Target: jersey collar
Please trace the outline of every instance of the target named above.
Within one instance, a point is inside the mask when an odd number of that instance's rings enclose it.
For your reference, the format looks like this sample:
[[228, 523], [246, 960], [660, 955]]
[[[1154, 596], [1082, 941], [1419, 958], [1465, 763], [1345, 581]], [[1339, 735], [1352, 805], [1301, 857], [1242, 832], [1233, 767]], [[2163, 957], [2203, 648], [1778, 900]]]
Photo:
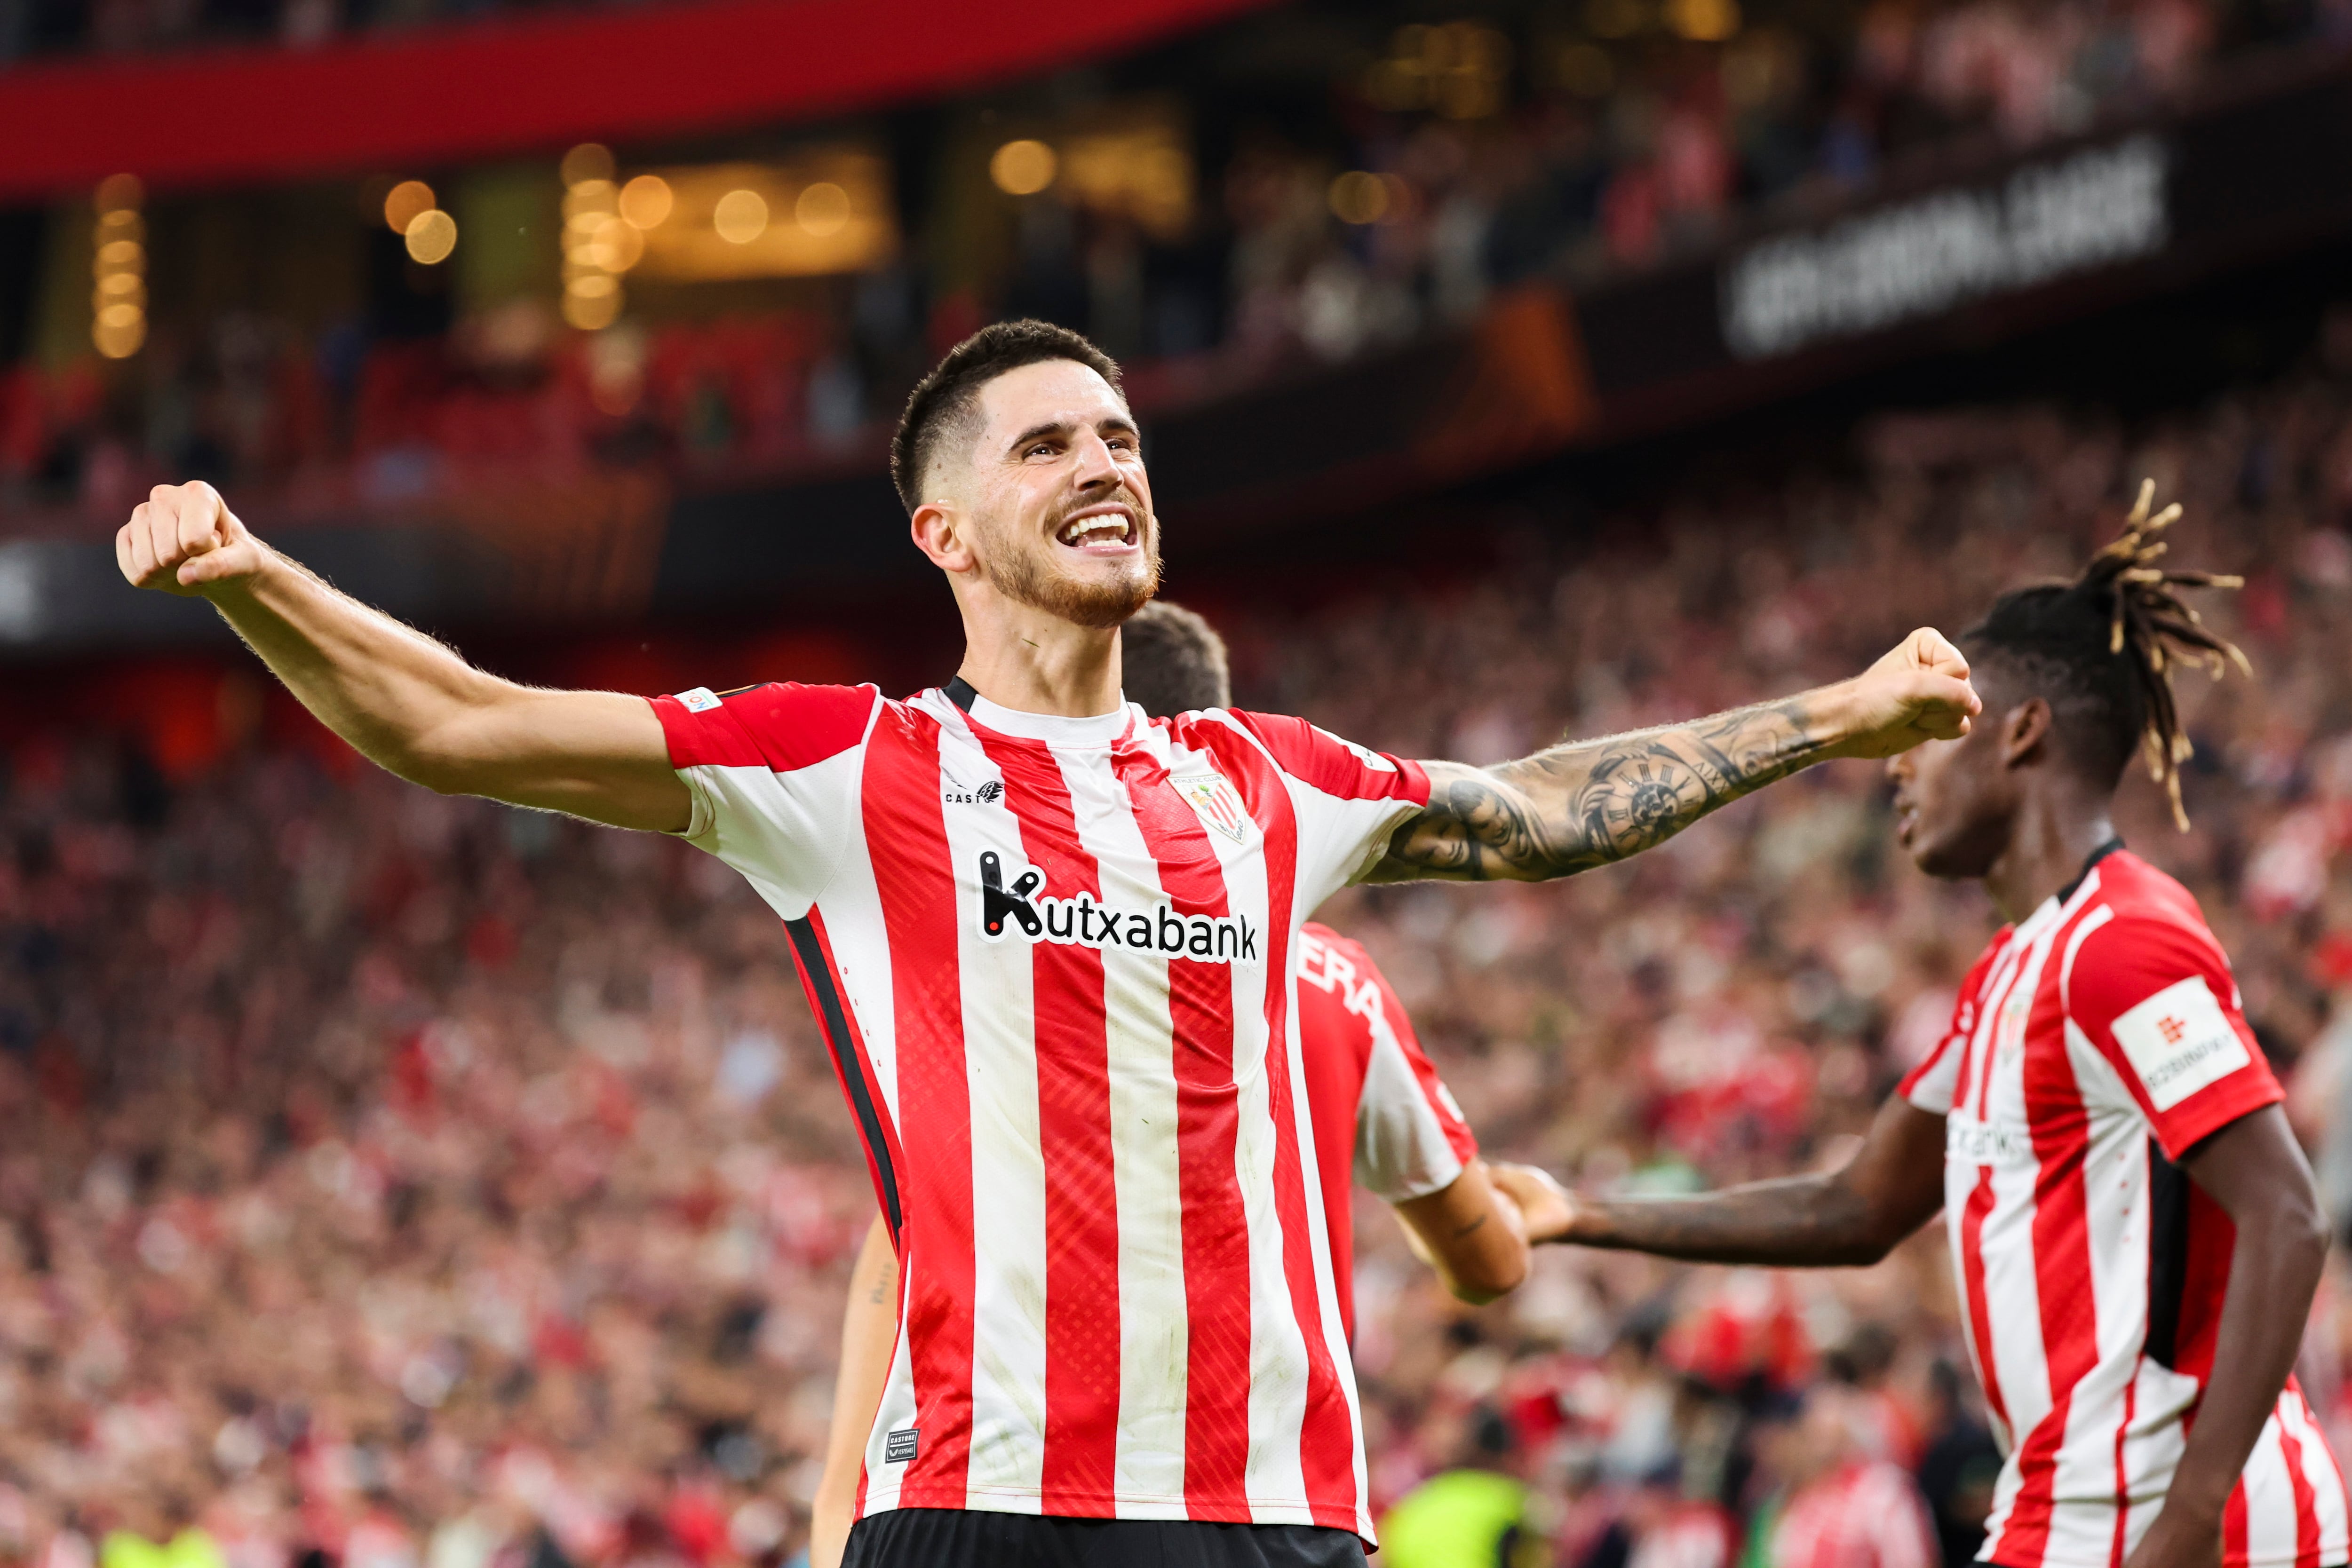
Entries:
[[959, 675], [940, 690], [977, 725], [997, 733], [1067, 747], [1108, 747], [1115, 744], [1127, 733], [1133, 717], [1132, 705], [1125, 705], [1104, 715], [1077, 717], [1031, 714], [1005, 707], [982, 695]]
[[2126, 847], [2119, 837], [2115, 837], [2099, 846], [2086, 858], [2075, 878], [2050, 896], [2015, 928], [2017, 937], [2030, 939], [2063, 915], [2083, 890], [2095, 870], [2105, 858]]

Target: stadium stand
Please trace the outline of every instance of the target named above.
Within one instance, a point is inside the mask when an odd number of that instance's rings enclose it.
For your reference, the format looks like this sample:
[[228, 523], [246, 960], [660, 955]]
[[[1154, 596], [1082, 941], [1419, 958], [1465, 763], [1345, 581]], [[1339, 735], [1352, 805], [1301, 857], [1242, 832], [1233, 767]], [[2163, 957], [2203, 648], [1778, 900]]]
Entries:
[[[366, 1568], [775, 1563], [796, 1549], [820, 1447], [842, 1276], [871, 1205], [821, 1049], [762, 907], [685, 847], [413, 790], [245, 716], [192, 752], [94, 740], [91, 722], [18, 731], [0, 803], [0, 1103], [18, 1134], [0, 1159], [0, 1555], [80, 1568], [120, 1530], [155, 1542], [196, 1524], [235, 1568], [335, 1560]], [[1920, 618], [1959, 626], [2000, 587], [2074, 562], [2144, 473], [2187, 503], [2183, 553], [2250, 580], [2217, 613], [2262, 673], [2219, 701], [2189, 682], [2193, 834], [2176, 835], [2155, 789], [2127, 786], [2126, 837], [2194, 888], [2229, 950], [2341, 1219], [2352, 1214], [2352, 905], [2342, 852], [2352, 837], [2352, 373], [2318, 346], [2297, 373], [2147, 420], [2015, 404], [1864, 421], [1825, 462], [1749, 454], [1714, 476], [1657, 479], [1565, 528], [1533, 489], [1483, 504], [1455, 569], [1395, 557], [1303, 608], [1251, 575], [1186, 587], [1228, 630], [1244, 696], [1404, 753], [1500, 758], [1562, 729], [1589, 734], [1704, 711], [1839, 672]], [[1875, 770], [1849, 763], [1748, 801], [1658, 854], [1552, 889], [1360, 891], [1328, 911], [1381, 957], [1489, 1149], [1629, 1190], [1717, 1184], [1830, 1159], [1940, 1028], [1952, 985], [1990, 918], [1974, 894], [1927, 883], [1893, 854]], [[1527, 1487], [1526, 1521], [1568, 1564], [1675, 1550], [1714, 1564], [1790, 1479], [1869, 1457], [1915, 1473], [1958, 1552], [1990, 1475], [1934, 1237], [1868, 1271], [1780, 1278], [1551, 1249], [1516, 1297], [1475, 1313], [1451, 1305], [1369, 1207], [1361, 1217], [1359, 1354], [1382, 1504], [1465, 1461]], [[2346, 1438], [2347, 1273], [2339, 1254], [2308, 1334], [2301, 1375], [2337, 1444]], [[1825, 1398], [1835, 1423], [1780, 1419], [1794, 1390]], [[231, 714], [255, 698], [232, 681], [197, 691]]]

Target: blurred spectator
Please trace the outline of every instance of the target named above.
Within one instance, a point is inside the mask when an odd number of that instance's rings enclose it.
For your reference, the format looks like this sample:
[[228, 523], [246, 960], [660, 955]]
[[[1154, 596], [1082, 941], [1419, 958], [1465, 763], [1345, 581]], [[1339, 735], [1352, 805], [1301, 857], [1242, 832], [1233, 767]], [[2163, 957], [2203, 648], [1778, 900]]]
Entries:
[[1785, 1398], [1759, 1427], [1756, 1438], [1762, 1470], [1778, 1490], [1767, 1537], [1751, 1557], [1774, 1568], [1930, 1568], [1941, 1556], [1916, 1486], [1904, 1468], [1871, 1455], [1872, 1437], [1852, 1393], [1831, 1383]]
[[1457, 1466], [1422, 1483], [1395, 1504], [1379, 1522], [1382, 1555], [1393, 1560], [1393, 1568], [1513, 1568], [1540, 1561], [1536, 1542], [1527, 1538], [1528, 1489], [1515, 1473], [1519, 1448], [1507, 1416], [1491, 1407], [1482, 1406], [1470, 1413], [1466, 1448]]
[[1962, 1374], [1948, 1361], [1937, 1361], [1930, 1380], [1929, 1442], [1916, 1473], [1930, 1511], [1942, 1560], [1947, 1568], [1959, 1568], [1975, 1561], [1983, 1541], [2000, 1466], [2000, 1455], [1988, 1427], [1969, 1410], [1962, 1391]]

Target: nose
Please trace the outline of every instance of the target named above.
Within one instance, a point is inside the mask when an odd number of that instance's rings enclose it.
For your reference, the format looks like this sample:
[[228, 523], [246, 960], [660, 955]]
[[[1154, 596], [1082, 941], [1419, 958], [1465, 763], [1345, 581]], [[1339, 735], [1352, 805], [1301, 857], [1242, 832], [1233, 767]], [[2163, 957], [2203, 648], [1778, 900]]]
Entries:
[[1074, 485], [1083, 490], [1115, 488], [1122, 482], [1118, 463], [1108, 445], [1098, 432], [1087, 430], [1078, 436], [1072, 476]]
[[1889, 758], [1885, 765], [1885, 775], [1891, 780], [1898, 784], [1907, 781], [1911, 775], [1914, 763], [1914, 757], [1912, 752], [1902, 752]]

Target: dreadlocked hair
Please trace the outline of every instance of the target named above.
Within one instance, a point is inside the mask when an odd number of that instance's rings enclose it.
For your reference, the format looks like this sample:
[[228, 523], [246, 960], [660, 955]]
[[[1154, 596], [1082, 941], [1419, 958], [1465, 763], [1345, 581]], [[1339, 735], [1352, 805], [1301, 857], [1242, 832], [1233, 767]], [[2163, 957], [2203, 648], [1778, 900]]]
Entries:
[[2185, 832], [2189, 825], [2181, 797], [2180, 766], [2193, 755], [2193, 746], [2181, 727], [2171, 679], [2175, 665], [2194, 664], [2219, 680], [2230, 663], [2251, 675], [2249, 662], [2233, 643], [2206, 628], [2179, 591], [2190, 588], [2239, 588], [2241, 577], [2157, 566], [2169, 547], [2159, 536], [2182, 512], [2177, 502], [2150, 516], [2155, 485], [2146, 479], [2120, 535], [2097, 551], [2074, 582], [2035, 585], [2004, 594], [1963, 641], [2020, 678], [2028, 692], [2052, 703], [2056, 740], [2109, 782], [2118, 779], [2135, 749], [2144, 757], [2151, 776], [2166, 791], [2177, 826]]

